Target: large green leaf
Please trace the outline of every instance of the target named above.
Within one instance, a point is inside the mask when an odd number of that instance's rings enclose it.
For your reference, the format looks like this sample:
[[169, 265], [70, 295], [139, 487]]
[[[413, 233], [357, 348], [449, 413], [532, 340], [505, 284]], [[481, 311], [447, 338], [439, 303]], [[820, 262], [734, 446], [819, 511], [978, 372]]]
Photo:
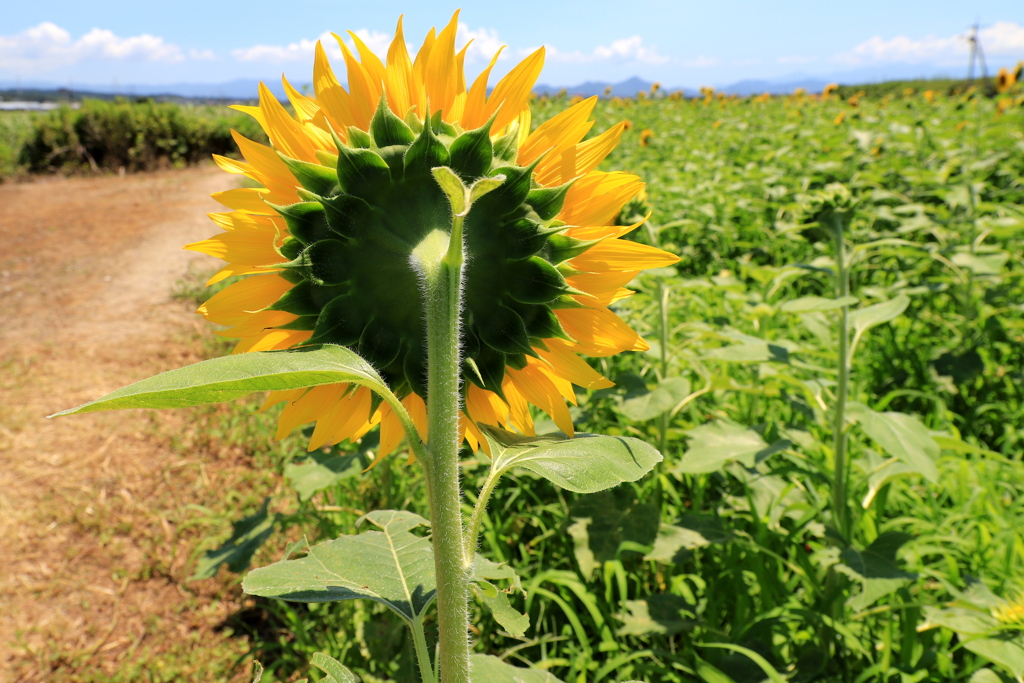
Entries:
[[688, 551], [715, 543], [720, 544], [729, 541], [732, 537], [731, 533], [722, 525], [721, 520], [715, 517], [687, 514], [680, 519], [677, 525], [661, 524], [652, 549], [643, 559], [670, 564], [681, 564], [688, 556]]
[[619, 635], [643, 636], [652, 634], [671, 635], [690, 629], [696, 624], [696, 607], [681, 596], [663, 593], [649, 596], [644, 599], [625, 601], [628, 612], [619, 616], [624, 625], [618, 630]]
[[965, 642], [964, 647], [974, 653], [1002, 667], [1019, 680], [1024, 674], [1024, 646], [1016, 640], [993, 638], [980, 638]]
[[368, 599], [383, 603], [409, 622], [422, 614], [434, 599], [436, 589], [433, 554], [429, 540], [408, 532], [415, 527], [430, 523], [412, 512], [384, 510], [369, 513], [365, 518], [382, 529], [339, 538], [312, 546], [305, 557], [276, 563], [250, 572], [243, 581], [243, 591], [248, 594], [299, 602], [326, 602], [356, 599]]
[[806, 296], [784, 302], [780, 307], [780, 310], [793, 313], [801, 313], [817, 311], [829, 311], [856, 304], [859, 300], [855, 297], [849, 296], [832, 299], [814, 296]]
[[914, 574], [908, 573], [899, 568], [896, 555], [900, 547], [913, 538], [909, 534], [895, 531], [888, 531], [881, 534], [866, 548], [861, 550], [851, 547], [844, 548], [840, 554], [842, 564], [835, 566], [847, 573], [861, 579], [906, 580], [915, 578]]
[[853, 402], [848, 405], [848, 415], [858, 423], [866, 434], [891, 456], [898, 459], [933, 483], [938, 483], [938, 468], [936, 462], [940, 453], [940, 448], [924, 425], [914, 416], [896, 412], [876, 412], [861, 404]]
[[646, 393], [623, 400], [617, 409], [621, 414], [632, 421], [639, 422], [650, 420], [670, 410], [689, 395], [691, 390], [690, 382], [686, 378], [672, 377], [661, 381], [656, 388]]
[[737, 460], [748, 467], [776, 452], [791, 446], [790, 441], [780, 440], [770, 446], [756, 431], [725, 420], [715, 421], [689, 430], [689, 447], [678, 465], [674, 468], [673, 472], [690, 474], [714, 472], [732, 460]]
[[317, 653], [313, 655], [310, 662], [326, 674], [325, 678], [322, 679], [322, 683], [360, 683], [360, 678], [339, 662], [325, 653]]
[[658, 532], [659, 524], [659, 510], [657, 506], [635, 501], [621, 502], [609, 491], [579, 498], [570, 509], [569, 516], [573, 521], [567, 531], [574, 540], [576, 558], [582, 574], [589, 578], [598, 566], [616, 558], [623, 542], [644, 546], [652, 545]]
[[512, 606], [509, 600], [508, 593], [486, 581], [478, 580], [471, 584], [473, 591], [481, 602], [489, 609], [499, 624], [515, 637], [523, 637], [530, 624], [529, 615], [521, 613]]
[[219, 567], [226, 564], [231, 571], [238, 573], [247, 569], [254, 553], [273, 532], [278, 516], [268, 512], [269, 496], [264, 501], [260, 510], [254, 514], [233, 523], [233, 533], [220, 547], [206, 552], [198, 561], [195, 572], [190, 580], [204, 579], [216, 576]]
[[284, 390], [338, 383], [354, 383], [366, 386], [378, 392], [387, 391], [386, 386], [376, 371], [362, 358], [347, 348], [334, 345], [319, 345], [290, 350], [244, 353], [219, 357], [160, 374], [124, 387], [101, 398], [74, 408], [58, 412], [51, 417], [106, 410], [140, 408], [159, 409], [187, 407], [229, 401], [260, 391]]
[[537, 669], [527, 669], [513, 666], [492, 655], [474, 654], [470, 656], [471, 662], [471, 678], [473, 683], [564, 683], [559, 679], [545, 671]]
[[848, 317], [848, 322], [854, 333], [851, 345], [851, 353], [856, 347], [862, 335], [871, 328], [888, 322], [900, 316], [906, 309], [909, 304], [909, 299], [906, 295], [901, 293], [892, 299], [868, 306], [851, 312]]
[[284, 475], [290, 482], [302, 501], [308, 500], [315, 492], [331, 486], [344, 479], [360, 474], [366, 466], [365, 459], [358, 453], [332, 455], [316, 452], [302, 462], [292, 462], [285, 466]]
[[499, 474], [516, 467], [524, 468], [568, 490], [579, 493], [592, 493], [613, 487], [624, 482], [636, 481], [652, 470], [663, 458], [657, 450], [642, 440], [630, 437], [578, 434], [573, 438], [556, 435], [528, 437], [485, 425], [481, 425], [491, 446], [492, 471]]

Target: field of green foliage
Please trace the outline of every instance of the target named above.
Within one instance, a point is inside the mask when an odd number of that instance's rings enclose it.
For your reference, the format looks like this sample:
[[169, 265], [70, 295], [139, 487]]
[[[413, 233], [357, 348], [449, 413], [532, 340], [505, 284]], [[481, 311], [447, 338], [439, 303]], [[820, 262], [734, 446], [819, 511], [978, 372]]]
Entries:
[[[1018, 90], [994, 98], [970, 91], [951, 95], [904, 92], [895, 95], [683, 100], [659, 96], [599, 103], [595, 132], [626, 118], [632, 125], [606, 166], [638, 173], [649, 183], [647, 199], [629, 204], [622, 220], [650, 219], [633, 237], [682, 255], [677, 267], [649, 272], [630, 286], [639, 292], [617, 307], [651, 344], [651, 350], [593, 361], [617, 387], [580, 394], [572, 415], [580, 431], [638, 436], [658, 445], [666, 457], [650, 477], [603, 493], [576, 496], [522, 470], [496, 490], [483, 523], [482, 554], [513, 566], [522, 581], [508, 597], [520, 616], [497, 621], [479, 604], [475, 648], [514, 663], [539, 665], [565, 683], [659, 682], [1010, 682], [1024, 679], [1024, 179], [1024, 100]], [[416, 469], [398, 456], [361, 475], [376, 438], [372, 433], [359, 444], [307, 455], [293, 437], [272, 453], [286, 485], [273, 501], [248, 500], [241, 516], [197, 550], [197, 579], [280, 559], [293, 539], [317, 540], [353, 532], [363, 512], [387, 507], [425, 513], [425, 493]], [[253, 639], [253, 653], [274, 680], [294, 679], [316, 651], [327, 651], [369, 681], [415, 682], [414, 650], [395, 616], [369, 601], [308, 605], [258, 600], [254, 617], [232, 623]], [[468, 454], [463, 463], [466, 490], [478, 491], [487, 469]], [[230, 429], [272, 429], [272, 415], [246, 417], [241, 407]], [[565, 108], [565, 97], [535, 102], [535, 123]]]
[[76, 109], [65, 107], [48, 112], [0, 112], [0, 181], [28, 173], [93, 171], [139, 171], [182, 166], [208, 160], [211, 154], [227, 154], [236, 150], [230, 131], [234, 129], [253, 139], [265, 141], [265, 136], [251, 117], [221, 106], [183, 105], [146, 100], [136, 101], [120, 98], [112, 101], [87, 99]]

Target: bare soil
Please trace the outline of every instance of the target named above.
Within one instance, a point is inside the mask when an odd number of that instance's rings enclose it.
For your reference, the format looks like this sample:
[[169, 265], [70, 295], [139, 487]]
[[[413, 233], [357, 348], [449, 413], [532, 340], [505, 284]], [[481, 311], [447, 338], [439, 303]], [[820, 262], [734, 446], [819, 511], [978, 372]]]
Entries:
[[209, 270], [217, 262], [180, 247], [218, 231], [204, 214], [221, 209], [208, 194], [229, 187], [227, 177], [212, 166], [123, 177], [52, 179], [0, 186], [0, 681], [199, 680], [245, 679], [245, 667], [230, 668], [248, 647], [219, 626], [241, 607], [234, 578], [191, 582], [197, 539], [207, 532], [205, 511], [235, 503], [230, 492], [255, 476], [242, 449], [219, 445], [196, 433], [196, 413], [127, 411], [46, 420], [45, 415], [85, 402], [151, 374], [199, 360], [208, 334], [190, 303], [172, 298], [172, 289], [191, 266]]

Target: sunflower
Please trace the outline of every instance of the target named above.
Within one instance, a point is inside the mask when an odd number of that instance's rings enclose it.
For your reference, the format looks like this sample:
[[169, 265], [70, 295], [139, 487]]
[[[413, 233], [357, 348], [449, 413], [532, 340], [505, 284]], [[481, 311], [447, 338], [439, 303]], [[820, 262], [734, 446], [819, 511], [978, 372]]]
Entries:
[[[302, 95], [283, 78], [291, 114], [261, 82], [258, 106], [235, 106], [254, 117], [270, 137], [269, 147], [232, 132], [245, 161], [214, 157], [224, 171], [249, 177], [261, 186], [217, 192], [212, 197], [229, 210], [210, 216], [224, 232], [186, 247], [228, 262], [208, 283], [244, 275], [198, 308], [207, 320], [227, 327], [216, 334], [238, 340], [234, 353], [292, 348], [308, 344], [333, 343], [351, 347], [374, 365], [405, 405], [422, 435], [426, 438], [425, 338], [421, 294], [409, 254], [426, 234], [452, 224], [448, 201], [431, 174], [431, 167], [449, 166], [466, 181], [499, 173], [507, 178], [499, 188], [476, 202], [465, 220], [466, 250], [461, 436], [474, 449], [487, 446], [478, 425], [492, 425], [534, 435], [533, 405], [548, 415], [560, 430], [572, 436], [573, 425], [566, 402], [575, 403], [574, 385], [593, 390], [613, 385], [577, 354], [600, 357], [649, 346], [607, 307], [633, 294], [625, 287], [641, 270], [669, 265], [679, 260], [671, 254], [621, 237], [636, 227], [613, 224], [622, 206], [645, 187], [638, 176], [596, 169], [616, 146], [625, 127], [623, 122], [587, 139], [597, 98], [584, 99], [531, 131], [530, 94], [543, 65], [544, 48], [532, 53], [491, 88], [487, 84], [498, 54], [468, 88], [463, 70], [467, 47], [455, 50], [458, 11], [442, 31], [430, 30], [414, 58], [407, 52], [401, 17], [386, 57], [377, 56], [351, 31], [354, 51], [335, 33], [346, 67], [348, 89], [342, 86], [318, 41], [313, 65], [313, 96]], [[299, 425], [316, 422], [308, 449], [359, 438], [380, 425], [379, 459], [396, 449], [404, 436], [399, 419], [364, 388], [335, 384], [269, 394], [263, 408], [284, 402], [276, 436], [281, 439]]]
[[1003, 93], [1012, 88], [1016, 81], [1016, 71], [1011, 72], [1003, 66], [998, 72], [996, 80], [996, 85], [998, 93]]

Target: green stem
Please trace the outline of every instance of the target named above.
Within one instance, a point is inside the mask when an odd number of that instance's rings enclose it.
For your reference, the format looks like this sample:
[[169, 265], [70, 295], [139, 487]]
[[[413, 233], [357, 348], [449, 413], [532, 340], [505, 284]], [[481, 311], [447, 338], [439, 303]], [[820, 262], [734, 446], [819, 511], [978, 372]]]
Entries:
[[[668, 356], [669, 334], [668, 326], [669, 310], [668, 304], [669, 298], [669, 288], [665, 284], [663, 280], [659, 280], [658, 286], [660, 317], [660, 350], [661, 380], [664, 381], [668, 376]], [[667, 411], [659, 416], [659, 449], [664, 457], [667, 453], [668, 446], [667, 435], [670, 417], [669, 412]]]
[[410, 630], [412, 631], [416, 656], [422, 679], [424, 683], [436, 683], [437, 681], [431, 662], [429, 650], [427, 646], [422, 619], [417, 617], [410, 624]]
[[468, 625], [468, 569], [465, 551], [458, 462], [460, 394], [460, 316], [463, 260], [462, 229], [463, 218], [457, 215], [453, 221], [447, 252], [440, 260], [422, 268], [426, 314], [428, 382], [427, 409], [429, 430], [428, 443], [428, 461], [424, 466], [430, 503], [436, 578], [439, 637], [438, 667], [442, 683], [469, 683], [470, 677]]
[[471, 563], [476, 550], [480, 524], [490, 498], [503, 472], [492, 472], [478, 494], [477, 502], [474, 507], [465, 541], [466, 543], [466, 557]]
[[[833, 511], [837, 529], [844, 538], [849, 537], [846, 484], [847, 474], [846, 451], [847, 447], [846, 422], [845, 416], [850, 377], [849, 306], [844, 305], [840, 310], [839, 345], [838, 351], [839, 369], [834, 417], [834, 458]], [[844, 238], [843, 221], [839, 215], [833, 215], [836, 247], [837, 277], [837, 298], [847, 297], [850, 293], [850, 282]]]

